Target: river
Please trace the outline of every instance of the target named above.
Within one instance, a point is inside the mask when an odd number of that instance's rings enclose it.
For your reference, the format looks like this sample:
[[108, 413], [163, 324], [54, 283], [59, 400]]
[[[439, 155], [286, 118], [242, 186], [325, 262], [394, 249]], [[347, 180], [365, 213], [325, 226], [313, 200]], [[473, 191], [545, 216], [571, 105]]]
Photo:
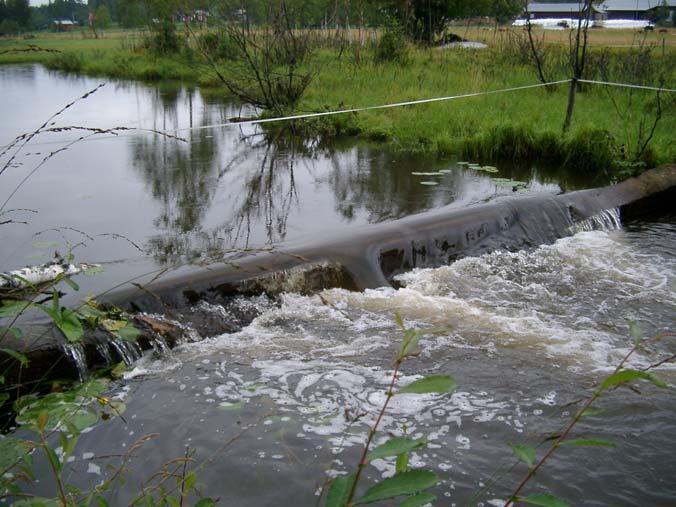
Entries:
[[[234, 304], [256, 318], [240, 331], [181, 345], [164, 356], [150, 352], [130, 367], [110, 393], [128, 405], [124, 417], [99, 423], [80, 438], [69, 480], [86, 487], [98, 483], [108, 472], [104, 455], [124, 453], [143, 435], [158, 433], [131, 462], [126, 485], [110, 493], [110, 505], [124, 505], [159, 466], [191, 449], [200, 468], [198, 476], [203, 491], [226, 505], [315, 505], [319, 488], [327, 478], [354, 470], [367, 428], [382, 403], [401, 333], [393, 322], [395, 312], [423, 334], [420, 356], [404, 363], [401, 385], [429, 373], [451, 373], [459, 386], [452, 395], [396, 395], [384, 419], [379, 441], [387, 434], [425, 436], [429, 444], [413, 453], [410, 466], [434, 469], [442, 480], [435, 489], [440, 505], [502, 505], [525, 472], [507, 444], [536, 444], [561, 429], [602, 376], [610, 372], [631, 346], [627, 320], [635, 320], [648, 336], [673, 327], [676, 303], [676, 218], [672, 216], [636, 220], [603, 230], [580, 230], [551, 244], [517, 252], [493, 252], [432, 269], [418, 269], [398, 276], [398, 287], [356, 292], [335, 288], [313, 295], [243, 296]], [[11, 208], [33, 208], [26, 222], [3, 229], [0, 256], [3, 271], [45, 258], [53, 251], [84, 242], [74, 250], [78, 260], [101, 263], [106, 270], [102, 276], [83, 279], [82, 293], [99, 290], [158, 268], [202, 261], [227, 249], [255, 248], [346, 231], [357, 225], [385, 221], [445, 205], [468, 207], [515, 194], [513, 187], [450, 160], [439, 161], [362, 144], [293, 143], [280, 137], [272, 141], [251, 126], [178, 131], [188, 142], [135, 131], [78, 143], [46, 163], [12, 199]], [[584, 419], [575, 435], [614, 441], [615, 448], [562, 448], [536, 477], [529, 492], [546, 489], [576, 505], [672, 505], [676, 501], [673, 386], [663, 390], [644, 383], [639, 393], [620, 388], [598, 401], [603, 412]], [[167, 130], [207, 126], [241, 114], [240, 109], [188, 89], [112, 82], [59, 118], [59, 123], [110, 128], [119, 125]], [[1, 125], [0, 137], [7, 140], [40, 124], [49, 114], [102, 80], [50, 73], [37, 66], [0, 67], [3, 112], [17, 121]], [[500, 167], [500, 177], [525, 182], [525, 193], [550, 193], [602, 184], [539, 167]], [[14, 187], [50, 148], [41, 136], [19, 165], [3, 176], [2, 194]], [[393, 474], [392, 460], [375, 460], [367, 469], [367, 482]], [[641, 351], [630, 364], [645, 368], [658, 358]], [[674, 382], [673, 366], [661, 365], [656, 372], [670, 383]], [[665, 341], [655, 353], [672, 354], [676, 345]], [[226, 309], [202, 303], [204, 311], [222, 314]], [[357, 422], [349, 423], [349, 414], [363, 414]], [[436, 176], [411, 174], [443, 170]], [[46, 477], [37, 489], [50, 488]]]

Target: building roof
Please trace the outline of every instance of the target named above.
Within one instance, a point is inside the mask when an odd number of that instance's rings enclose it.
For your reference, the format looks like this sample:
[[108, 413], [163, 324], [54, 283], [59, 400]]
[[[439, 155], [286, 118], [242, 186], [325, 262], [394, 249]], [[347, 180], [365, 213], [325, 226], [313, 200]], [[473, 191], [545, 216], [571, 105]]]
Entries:
[[585, 3], [583, 2], [553, 3], [529, 2], [528, 5], [528, 11], [532, 13], [572, 13], [576, 14], [583, 10]]
[[75, 25], [75, 22], [71, 20], [54, 20], [53, 22], [54, 24], [65, 25]]
[[[598, 6], [598, 10], [602, 12], [615, 11], [645, 11], [663, 6], [663, 0], [606, 0]], [[667, 5], [670, 7], [676, 7], [676, 0], [666, 0]]]

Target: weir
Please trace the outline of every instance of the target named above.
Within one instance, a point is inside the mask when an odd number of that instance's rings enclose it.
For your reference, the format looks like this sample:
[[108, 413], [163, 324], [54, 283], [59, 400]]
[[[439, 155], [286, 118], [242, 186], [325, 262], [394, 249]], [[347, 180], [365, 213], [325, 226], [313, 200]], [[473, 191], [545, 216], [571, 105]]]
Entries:
[[[359, 227], [350, 232], [311, 243], [286, 244], [273, 250], [202, 267], [184, 267], [152, 283], [112, 293], [99, 302], [120, 307], [131, 314], [135, 325], [143, 333], [136, 344], [112, 338], [109, 333], [95, 331], [79, 346], [66, 345], [58, 330], [49, 324], [34, 324], [29, 333], [41, 338], [24, 340], [18, 350], [30, 357], [30, 366], [21, 373], [23, 379], [43, 378], [46, 371], [58, 372], [58, 377], [84, 378], [89, 368], [108, 365], [121, 360], [128, 364], [139, 358], [142, 350], [153, 349], [161, 353], [178, 343], [237, 331], [251, 322], [259, 313], [242, 302], [243, 297], [264, 295], [271, 300], [283, 292], [310, 294], [335, 287], [358, 291], [396, 284], [397, 275], [415, 268], [446, 265], [460, 258], [500, 250], [512, 251], [552, 243], [562, 237], [586, 230], [619, 227], [622, 215], [633, 216], [649, 213], [660, 208], [667, 209], [676, 192], [676, 164], [651, 170], [616, 185], [555, 195], [514, 197], [460, 210], [446, 207], [385, 223]], [[8, 377], [18, 373], [10, 371]]]

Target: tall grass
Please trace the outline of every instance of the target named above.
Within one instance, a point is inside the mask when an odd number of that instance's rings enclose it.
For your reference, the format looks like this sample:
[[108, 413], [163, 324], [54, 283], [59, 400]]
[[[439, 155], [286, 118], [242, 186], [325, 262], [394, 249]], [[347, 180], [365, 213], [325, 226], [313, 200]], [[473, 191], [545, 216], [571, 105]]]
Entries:
[[[312, 123], [324, 137], [354, 135], [389, 143], [394, 149], [452, 154], [479, 159], [542, 159], [589, 169], [593, 167], [607, 169], [619, 162], [634, 162], [656, 116], [656, 92], [586, 86], [579, 92], [571, 131], [565, 138], [559, 134], [564, 118], [567, 96], [566, 84], [545, 89], [535, 89], [330, 117]], [[378, 58], [378, 43], [372, 42], [358, 52], [337, 48], [326, 41], [307, 65], [321, 69], [297, 107], [300, 112], [323, 111], [493, 90], [537, 83], [536, 71], [514, 44], [512, 32], [484, 31], [484, 39], [492, 45], [488, 50], [410, 48], [406, 59], [389, 61]], [[99, 40], [72, 37], [33, 39], [31, 43], [78, 54], [73, 56], [30, 53], [0, 55], [0, 63], [20, 60], [47, 61], [52, 68], [68, 69], [76, 61], [79, 72], [148, 80], [178, 79], [195, 82], [207, 87], [219, 85], [215, 75], [207, 71], [189, 45], [179, 53], [169, 56], [158, 56], [132, 42], [140, 36]], [[592, 45], [588, 71], [588, 77], [676, 87], [676, 48], [670, 45], [652, 46], [643, 40], [633, 46], [618, 48]], [[662, 96], [662, 113], [649, 146], [638, 158], [647, 165], [676, 160], [676, 146], [672, 135], [676, 127], [676, 100], [671, 96]], [[550, 43], [547, 50], [547, 71], [550, 79], [567, 79], [567, 47]], [[229, 66], [224, 60], [219, 70], [227, 75]], [[637, 40], [632, 31], [623, 36], [628, 40]], [[0, 50], [13, 43], [0, 41]]]

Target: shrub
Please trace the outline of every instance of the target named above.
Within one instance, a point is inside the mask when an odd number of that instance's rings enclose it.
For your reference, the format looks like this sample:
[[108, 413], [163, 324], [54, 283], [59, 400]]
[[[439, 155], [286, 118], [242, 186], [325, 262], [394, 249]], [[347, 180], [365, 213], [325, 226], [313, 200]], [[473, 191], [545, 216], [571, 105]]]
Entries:
[[53, 70], [61, 70], [67, 72], [79, 72], [82, 68], [83, 63], [82, 58], [79, 54], [72, 52], [64, 52], [55, 54], [45, 64], [46, 67]]
[[575, 131], [564, 141], [565, 161], [565, 165], [569, 166], [578, 171], [582, 171], [609, 170], [614, 164], [617, 158], [618, 152], [615, 140], [611, 133], [606, 130], [592, 127], [585, 127]]
[[161, 55], [177, 53], [182, 45], [180, 36], [179, 36], [174, 22], [170, 19], [162, 19], [152, 24], [150, 38], [147, 45], [154, 53]]
[[396, 27], [392, 28], [388, 28], [379, 39], [376, 45], [374, 58], [376, 62], [395, 62], [401, 64], [407, 63], [409, 59], [409, 49], [407, 40], [404, 32], [399, 28]]
[[197, 43], [200, 49], [207, 52], [212, 58], [231, 60], [237, 58], [238, 54], [238, 51], [236, 46], [230, 38], [224, 35], [212, 32], [210, 32], [197, 36]]

